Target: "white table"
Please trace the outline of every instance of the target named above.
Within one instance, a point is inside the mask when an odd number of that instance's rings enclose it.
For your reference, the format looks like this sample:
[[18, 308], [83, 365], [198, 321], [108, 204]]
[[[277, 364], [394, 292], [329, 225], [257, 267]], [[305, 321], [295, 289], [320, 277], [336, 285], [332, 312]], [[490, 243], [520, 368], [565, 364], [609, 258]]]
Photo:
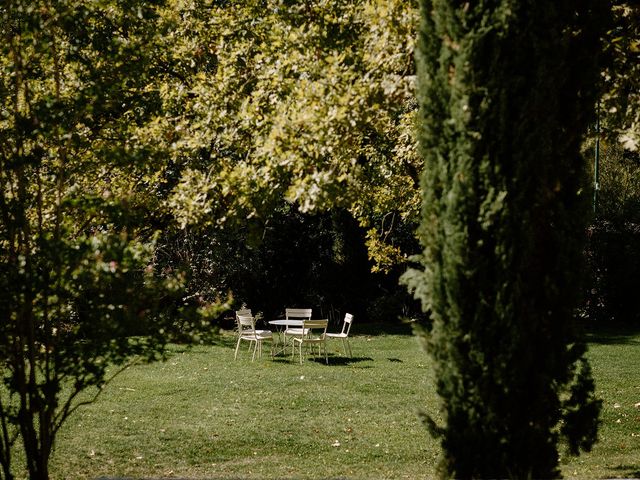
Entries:
[[302, 327], [303, 323], [303, 320], [295, 319], [278, 319], [274, 320], [268, 321], [269, 324], [277, 326], [287, 326]]
[[278, 343], [282, 343], [282, 347], [275, 353], [284, 353], [286, 349], [282, 335], [283, 331], [282, 327], [296, 327], [301, 328], [303, 325], [303, 320], [299, 319], [277, 319], [266, 322], [277, 327], [278, 337]]

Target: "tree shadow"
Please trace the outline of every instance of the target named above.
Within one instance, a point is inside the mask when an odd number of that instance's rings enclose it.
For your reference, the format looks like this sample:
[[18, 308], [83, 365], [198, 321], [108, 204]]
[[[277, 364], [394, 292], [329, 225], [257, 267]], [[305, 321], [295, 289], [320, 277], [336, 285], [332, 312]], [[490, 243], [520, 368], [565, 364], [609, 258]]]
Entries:
[[640, 345], [640, 328], [636, 326], [619, 325], [592, 326], [584, 327], [584, 338], [587, 343], [603, 345]]
[[[304, 361], [324, 365], [329, 367], [334, 366], [347, 366], [373, 360], [371, 357], [355, 357], [331, 356], [328, 357], [328, 365], [323, 356], [311, 357], [306, 357]], [[275, 363], [282, 364], [287, 364], [297, 366], [301, 365], [297, 357], [295, 362], [292, 361], [290, 355], [286, 356], [276, 356], [271, 360]], [[359, 367], [362, 368], [372, 368], [371, 366], [365, 367]]]
[[329, 357], [329, 365], [340, 366], [347, 366], [367, 361], [373, 361], [373, 358], [369, 357], [350, 357], [338, 356]]
[[640, 478], [640, 465], [620, 465], [616, 467], [612, 467], [609, 469], [618, 472], [614, 475], [616, 479], [617, 478]]

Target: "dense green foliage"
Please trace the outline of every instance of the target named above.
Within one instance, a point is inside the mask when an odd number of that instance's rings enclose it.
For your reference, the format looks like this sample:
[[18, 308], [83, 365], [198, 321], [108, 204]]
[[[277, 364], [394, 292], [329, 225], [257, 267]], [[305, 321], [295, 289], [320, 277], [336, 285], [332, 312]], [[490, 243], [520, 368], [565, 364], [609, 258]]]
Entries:
[[[191, 274], [190, 294], [210, 301], [230, 290], [236, 303], [245, 302], [268, 315], [291, 304], [313, 306], [318, 311], [356, 310], [369, 318], [389, 317], [383, 303], [398, 307], [408, 299], [397, 285], [400, 266], [416, 248], [415, 231], [419, 202], [418, 173], [422, 167], [415, 150], [414, 119], [416, 104], [413, 94], [414, 64], [412, 55], [417, 14], [415, 2], [390, 2], [384, 6], [368, 0], [354, 2], [330, 1], [311, 3], [244, 0], [222, 4], [195, 1], [169, 2], [162, 11], [164, 41], [159, 60], [164, 69], [157, 85], [165, 115], [154, 120], [144, 132], [167, 160], [158, 176], [161, 184], [162, 210], [172, 220], [160, 241], [161, 259], [169, 265], [185, 267]], [[371, 262], [361, 259], [363, 238]], [[306, 273], [295, 281], [292, 271]], [[343, 216], [347, 211], [358, 226]], [[354, 254], [342, 255], [344, 247]]]
[[541, 2], [509, 1], [466, 3], [423, 0], [418, 59], [419, 138], [425, 169], [422, 180], [423, 208], [420, 236], [424, 246], [423, 271], [412, 271], [406, 278], [432, 316], [427, 346], [435, 360], [438, 388], [446, 423], [430, 426], [440, 437], [445, 454], [442, 475], [460, 478], [548, 478], [559, 476], [557, 444], [561, 435], [567, 439], [570, 451], [588, 450], [595, 441], [599, 407], [583, 346], [574, 334], [573, 319], [578, 300], [581, 257], [586, 223], [585, 164], [579, 152], [581, 135], [591, 120], [596, 97], [599, 26], [602, 2]]
[[[353, 313], [362, 321], [397, 322], [398, 316], [419, 312], [419, 306], [397, 281], [401, 271], [398, 266], [384, 274], [371, 272], [372, 263], [367, 257], [364, 231], [347, 211], [340, 209], [314, 214], [301, 213], [284, 201], [282, 206], [270, 213], [268, 223], [260, 228], [259, 222], [221, 229], [209, 226], [169, 233], [157, 251], [157, 261], [165, 266], [186, 272], [187, 295], [195, 298], [214, 299], [232, 291], [234, 304], [239, 307], [243, 302], [269, 319], [284, 315], [284, 307], [313, 307], [314, 316], [341, 321], [345, 312]], [[404, 243], [396, 243], [408, 251], [415, 249], [413, 232], [406, 230]]]
[[603, 23], [610, 27], [604, 36], [606, 60], [602, 73], [603, 90], [601, 99], [603, 132], [613, 142], [619, 142], [628, 150], [637, 152], [640, 148], [640, 90], [638, 86], [640, 82], [640, 3], [623, 0], [612, 0], [610, 4], [612, 16], [610, 22]]
[[404, 260], [407, 252], [400, 250], [395, 232], [414, 228], [419, 206], [418, 173], [422, 166], [416, 154], [414, 130], [415, 101], [413, 96], [415, 27], [417, 15], [416, 2], [334, 1], [308, 2], [245, 0], [220, 4], [193, 0], [170, 3], [163, 13], [165, 38], [161, 53], [166, 72], [158, 89], [166, 113], [146, 131], [168, 159], [164, 177], [171, 194], [165, 205], [180, 227], [195, 230], [212, 225], [230, 230], [237, 222], [267, 225], [272, 212], [281, 210], [283, 199], [302, 212], [321, 211], [338, 206], [347, 209], [366, 231], [366, 242], [375, 268], [385, 271]]

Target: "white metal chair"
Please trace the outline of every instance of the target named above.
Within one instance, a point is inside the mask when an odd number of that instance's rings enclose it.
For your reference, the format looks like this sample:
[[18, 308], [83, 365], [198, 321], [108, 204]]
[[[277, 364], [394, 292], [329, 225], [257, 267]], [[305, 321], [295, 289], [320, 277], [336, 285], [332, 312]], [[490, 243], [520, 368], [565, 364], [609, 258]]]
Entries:
[[[240, 327], [239, 323], [238, 318], [239, 315], [248, 316], [253, 316], [252, 311], [251, 309], [243, 307], [239, 310], [235, 310], [236, 318], [236, 322], [237, 332], [239, 335], [240, 331]], [[259, 334], [263, 332], [270, 332], [270, 330], [264, 330], [256, 329], [256, 332]]]
[[255, 329], [255, 317], [248, 315], [238, 315], [239, 334], [235, 351], [234, 359], [237, 359], [238, 351], [242, 340], [248, 341], [250, 349], [253, 345], [253, 350], [252, 361], [254, 361], [257, 353], [259, 359], [262, 355], [262, 345], [263, 341], [268, 340], [272, 342], [271, 353], [273, 357], [273, 343], [272, 332], [269, 330], [261, 330], [259, 331]]
[[[285, 308], [285, 319], [290, 320], [294, 319], [297, 320], [311, 320], [312, 310], [311, 308]], [[283, 338], [284, 348], [286, 348], [287, 342], [287, 335], [291, 338], [296, 337], [301, 337], [306, 333], [304, 329], [300, 327], [296, 327], [286, 326], [283, 333]]]
[[324, 351], [325, 361], [328, 365], [328, 359], [326, 345], [326, 332], [328, 324], [327, 318], [322, 320], [304, 320], [302, 328], [306, 333], [300, 336], [293, 337], [292, 341], [293, 345], [292, 354], [292, 361], [296, 360], [295, 359], [296, 346], [297, 346], [301, 365], [303, 362], [303, 355], [302, 350], [303, 346], [311, 348], [311, 352], [315, 355], [313, 348], [316, 344], [318, 347], [318, 354], [321, 355], [321, 347]]
[[350, 344], [349, 339], [349, 334], [350, 330], [353, 320], [353, 315], [346, 312], [343, 323], [342, 331], [338, 333], [327, 333], [326, 335], [327, 339], [336, 338], [342, 339], [343, 347], [345, 351], [345, 355], [352, 357], [352, 353]]

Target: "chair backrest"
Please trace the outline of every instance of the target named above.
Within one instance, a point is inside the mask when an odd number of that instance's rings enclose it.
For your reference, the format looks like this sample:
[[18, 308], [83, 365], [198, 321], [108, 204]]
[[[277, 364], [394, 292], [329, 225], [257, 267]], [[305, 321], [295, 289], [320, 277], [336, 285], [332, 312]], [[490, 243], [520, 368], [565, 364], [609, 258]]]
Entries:
[[253, 316], [247, 315], [237, 315], [238, 322], [239, 334], [243, 336], [256, 336], [255, 325], [255, 320]]
[[310, 337], [312, 336], [313, 330], [323, 330], [317, 337], [321, 339], [325, 337], [328, 324], [328, 319], [310, 320], [303, 320], [303, 330], [309, 330], [308, 335]]
[[308, 308], [285, 308], [285, 317], [288, 321], [288, 319], [305, 319], [309, 320], [311, 317], [312, 309]]
[[347, 335], [348, 337], [350, 330], [353, 320], [353, 315], [349, 313], [346, 313], [345, 316], [342, 329], [342, 333]]
[[238, 333], [242, 334], [242, 329], [240, 324], [239, 321], [239, 316], [252, 316], [252, 312], [251, 309], [244, 307], [240, 309], [235, 311], [236, 328], [238, 332]]

